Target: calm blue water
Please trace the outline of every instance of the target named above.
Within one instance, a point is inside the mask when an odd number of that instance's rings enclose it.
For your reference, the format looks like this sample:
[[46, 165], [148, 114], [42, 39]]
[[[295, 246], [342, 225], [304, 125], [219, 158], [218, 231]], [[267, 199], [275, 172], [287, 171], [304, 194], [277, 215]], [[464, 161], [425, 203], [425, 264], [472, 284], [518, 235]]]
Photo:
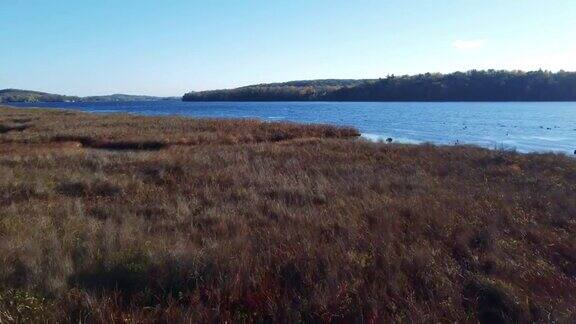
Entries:
[[101, 113], [128, 113], [146, 115], [176, 115], [198, 117], [231, 118], [257, 118], [270, 121], [291, 121], [305, 123], [323, 123], [354, 126], [360, 130], [365, 137], [376, 140], [391, 137], [397, 142], [414, 143], [430, 142], [438, 144], [452, 144], [459, 143], [474, 144], [489, 148], [504, 148], [515, 149], [521, 152], [548, 151], [564, 152], [573, 156], [576, 146], [576, 102], [566, 103], [407, 103], [313, 102], [196, 102], [161, 101], [157, 102], [91, 103], [47, 103], [19, 104], [18, 106], [55, 107]]

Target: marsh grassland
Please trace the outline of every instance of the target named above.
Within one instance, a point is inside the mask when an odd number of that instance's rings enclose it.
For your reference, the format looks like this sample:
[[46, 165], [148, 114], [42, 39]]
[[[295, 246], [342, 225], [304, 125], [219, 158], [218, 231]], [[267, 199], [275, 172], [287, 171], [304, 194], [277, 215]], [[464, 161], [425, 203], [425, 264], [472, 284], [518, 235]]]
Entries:
[[0, 322], [269, 322], [513, 322], [576, 321], [576, 160], [553, 154], [521, 154], [462, 146], [454, 147], [416, 146], [373, 143], [358, 139], [356, 129], [241, 120], [207, 120], [87, 114], [69, 111], [0, 108]]

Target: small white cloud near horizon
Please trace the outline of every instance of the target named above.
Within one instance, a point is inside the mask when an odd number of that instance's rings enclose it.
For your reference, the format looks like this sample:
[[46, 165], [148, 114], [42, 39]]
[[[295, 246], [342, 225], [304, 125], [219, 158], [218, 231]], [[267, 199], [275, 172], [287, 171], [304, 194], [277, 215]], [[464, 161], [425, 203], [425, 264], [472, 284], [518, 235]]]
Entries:
[[485, 46], [486, 40], [482, 39], [477, 39], [473, 40], [457, 40], [452, 43], [453, 47], [459, 50], [472, 50], [479, 49]]

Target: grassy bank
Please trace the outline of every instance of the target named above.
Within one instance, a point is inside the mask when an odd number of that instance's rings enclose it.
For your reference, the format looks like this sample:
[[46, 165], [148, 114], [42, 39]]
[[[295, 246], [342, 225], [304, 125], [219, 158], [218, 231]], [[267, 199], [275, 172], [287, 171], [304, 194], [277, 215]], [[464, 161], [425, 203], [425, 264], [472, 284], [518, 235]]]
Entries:
[[499, 152], [470, 147], [450, 147], [387, 145], [358, 140], [355, 129], [246, 121], [201, 120], [87, 114], [65, 111], [0, 108], [0, 322], [46, 320], [56, 322], [234, 321], [413, 322], [575, 321], [576, 310], [576, 161], [559, 155]]

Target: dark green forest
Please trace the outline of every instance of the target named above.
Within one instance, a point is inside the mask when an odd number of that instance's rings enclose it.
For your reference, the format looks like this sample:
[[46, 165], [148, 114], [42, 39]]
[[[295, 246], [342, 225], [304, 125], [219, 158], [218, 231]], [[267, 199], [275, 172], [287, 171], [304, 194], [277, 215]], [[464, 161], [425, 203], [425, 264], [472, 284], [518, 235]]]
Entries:
[[576, 73], [562, 71], [555, 73], [547, 71], [524, 72], [520, 71], [473, 70], [466, 72], [458, 72], [449, 74], [429, 73], [410, 76], [397, 76], [391, 75], [381, 79], [369, 80], [320, 80], [256, 85], [227, 90], [217, 90], [187, 93], [183, 98], [184, 101], [576, 101]]

